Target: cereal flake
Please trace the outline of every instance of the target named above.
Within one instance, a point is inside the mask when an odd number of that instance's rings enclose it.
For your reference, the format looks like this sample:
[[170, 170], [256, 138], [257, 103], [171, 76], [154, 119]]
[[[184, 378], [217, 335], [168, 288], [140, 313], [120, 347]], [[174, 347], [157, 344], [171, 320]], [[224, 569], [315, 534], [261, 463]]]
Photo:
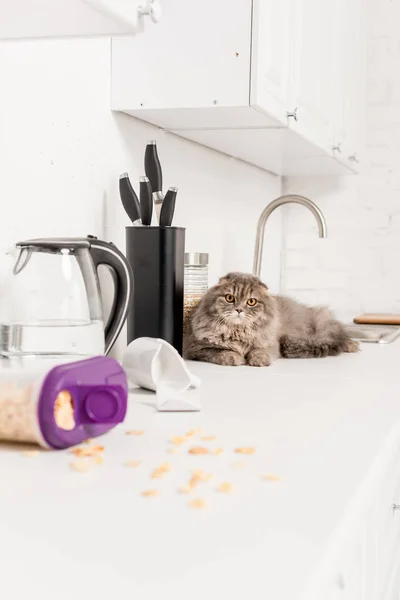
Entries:
[[141, 495], [144, 497], [155, 497], [160, 495], [160, 494], [159, 490], [151, 489], [152, 490], [147, 490], [143, 491]]
[[233, 490], [233, 485], [227, 482], [223, 482], [218, 486], [217, 491], [221, 493], [231, 493]]
[[173, 436], [171, 440], [171, 444], [176, 445], [180, 445], [186, 442], [187, 440], [185, 437], [181, 436]]
[[205, 508], [206, 504], [205, 500], [200, 498], [197, 498], [190, 501], [189, 504], [190, 507], [196, 509], [201, 509]]
[[216, 448], [212, 450], [211, 453], [213, 456], [217, 456], [223, 453], [223, 449], [221, 448]]
[[134, 468], [138, 467], [141, 463], [141, 461], [133, 460], [129, 460], [131, 461], [126, 461], [124, 464], [125, 467]]
[[89, 461], [85, 460], [78, 460], [80, 461], [75, 461], [71, 463], [70, 464], [70, 468], [75, 471], [77, 472], [86, 473], [92, 470], [93, 466]]
[[194, 455], [204, 455], [209, 453], [209, 450], [206, 448], [202, 447], [198, 446], [200, 447], [194, 447], [190, 449], [189, 449], [188, 453]]
[[263, 477], [263, 479], [267, 481], [272, 482], [280, 481], [282, 479], [278, 476], [273, 474], [264, 474]]
[[252, 447], [240, 447], [235, 449], [235, 452], [240, 454], [251, 455], [255, 453], [255, 449]]

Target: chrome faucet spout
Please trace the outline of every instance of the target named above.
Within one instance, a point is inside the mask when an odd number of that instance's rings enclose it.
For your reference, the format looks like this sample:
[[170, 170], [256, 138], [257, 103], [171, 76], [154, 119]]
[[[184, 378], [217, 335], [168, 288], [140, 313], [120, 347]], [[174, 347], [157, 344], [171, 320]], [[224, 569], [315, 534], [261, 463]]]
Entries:
[[275, 209], [284, 204], [293, 203], [299, 204], [309, 209], [313, 214], [317, 222], [319, 234], [319, 237], [323, 238], [327, 238], [327, 228], [325, 219], [321, 211], [316, 204], [306, 197], [294, 194], [287, 194], [289, 195], [284, 195], [272, 201], [263, 211], [260, 216], [257, 226], [256, 240], [255, 247], [253, 267], [253, 274], [259, 277], [261, 269], [264, 239], [264, 235], [266, 223], [270, 215]]

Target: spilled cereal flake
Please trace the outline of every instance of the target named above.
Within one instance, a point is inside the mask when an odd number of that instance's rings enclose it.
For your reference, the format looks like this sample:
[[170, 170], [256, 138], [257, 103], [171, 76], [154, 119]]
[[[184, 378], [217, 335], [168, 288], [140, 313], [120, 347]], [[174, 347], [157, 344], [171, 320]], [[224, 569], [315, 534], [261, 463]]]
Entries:
[[233, 485], [227, 482], [223, 482], [218, 486], [217, 491], [221, 493], [231, 493], [233, 490]]
[[40, 451], [38, 450], [25, 450], [27, 451], [23, 451], [22, 454], [25, 457], [34, 457], [39, 455], [40, 453]]
[[143, 491], [141, 495], [145, 497], [155, 497], [160, 495], [160, 494], [159, 490], [151, 489], [152, 490], [147, 490]]
[[205, 508], [206, 504], [205, 500], [200, 498], [196, 498], [198, 499], [194, 499], [189, 502], [189, 507], [196, 509], [201, 509]]
[[203, 441], [212, 441], [216, 439], [216, 436], [215, 435], [212, 435], [208, 436], [202, 436], [200, 439]]
[[93, 466], [88, 460], [78, 460], [80, 461], [75, 461], [71, 463], [70, 464], [70, 468], [75, 471], [77, 472], [86, 473], [92, 470]]
[[126, 461], [124, 464], [125, 467], [134, 468], [138, 467], [141, 463], [141, 461], [133, 460], [129, 461]]
[[166, 472], [170, 472], [172, 469], [172, 468], [170, 464], [166, 462], [163, 462], [159, 467], [160, 470], [166, 473]]
[[233, 466], [236, 468], [244, 468], [246, 465], [247, 464], [241, 461], [236, 461], [238, 462], [233, 463]]
[[78, 447], [73, 448], [69, 451], [73, 454], [78, 457], [92, 457], [97, 455], [103, 452], [104, 450], [104, 446], [98, 445], [97, 446], [93, 446], [88, 448]]
[[187, 494], [191, 493], [192, 489], [190, 485], [184, 485], [179, 488], [178, 489], [179, 493], [183, 494]]
[[171, 447], [167, 449], [167, 453], [172, 454], [177, 454], [178, 452], [178, 448], [174, 447]]
[[171, 440], [171, 444], [176, 445], [180, 445], [186, 442], [187, 440], [185, 437], [181, 436], [174, 436]]
[[211, 473], [207, 473], [203, 470], [201, 469], [197, 469], [192, 472], [192, 476], [200, 481], [204, 482], [208, 481], [212, 478], [212, 474]]
[[201, 428], [197, 428], [192, 430], [191, 430], [185, 434], [185, 437], [189, 438], [193, 437], [197, 435], [202, 435], [204, 432], [205, 431]]
[[211, 451], [211, 453], [213, 456], [217, 456], [223, 453], [223, 449], [221, 448], [216, 448]]
[[104, 457], [99, 455], [94, 457], [94, 463], [97, 465], [103, 464], [104, 462]]
[[273, 474], [264, 474], [263, 477], [263, 479], [270, 482], [279, 481], [282, 479], [278, 476]]
[[155, 469], [153, 471], [151, 475], [151, 478], [159, 478], [163, 476], [167, 473], [171, 471], [172, 469], [170, 464], [165, 462]]
[[251, 455], [255, 453], [255, 449], [252, 447], [240, 447], [235, 449], [235, 452], [240, 454]]
[[142, 430], [128, 430], [127, 432], [126, 430], [126, 435], [139, 436], [143, 435], [144, 431]]
[[202, 447], [198, 446], [200, 447], [194, 447], [190, 449], [189, 449], [188, 453], [194, 455], [204, 455], [209, 453], [209, 450], [206, 448]]

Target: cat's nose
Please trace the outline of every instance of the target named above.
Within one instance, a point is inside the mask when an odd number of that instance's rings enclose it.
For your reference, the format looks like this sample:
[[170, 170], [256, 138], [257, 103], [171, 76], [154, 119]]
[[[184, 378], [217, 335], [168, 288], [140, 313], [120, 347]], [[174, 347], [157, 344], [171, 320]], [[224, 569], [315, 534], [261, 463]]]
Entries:
[[237, 310], [236, 308], [237, 313], [239, 314], [243, 312], [243, 310], [238, 308]]

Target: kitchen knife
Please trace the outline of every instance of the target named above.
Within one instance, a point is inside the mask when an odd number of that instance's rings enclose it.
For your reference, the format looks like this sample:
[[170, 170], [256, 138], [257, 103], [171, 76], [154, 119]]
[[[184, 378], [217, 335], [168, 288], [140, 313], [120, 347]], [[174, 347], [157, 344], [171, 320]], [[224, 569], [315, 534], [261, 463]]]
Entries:
[[177, 194], [178, 188], [174, 187], [170, 187], [165, 195], [161, 208], [159, 221], [159, 225], [162, 227], [171, 226], [174, 214], [176, 198]]
[[125, 210], [127, 214], [131, 220], [134, 226], [141, 225], [141, 214], [139, 201], [135, 192], [132, 186], [127, 172], [120, 175], [119, 182], [119, 188], [121, 200]]
[[142, 222], [142, 224], [147, 226], [151, 225], [152, 215], [153, 211], [153, 207], [152, 188], [148, 177], [140, 177], [140, 207]]
[[144, 162], [146, 176], [147, 176], [150, 182], [152, 190], [154, 203], [158, 222], [159, 223], [161, 207], [164, 197], [162, 190], [162, 171], [157, 150], [156, 141], [154, 140], [148, 142], [146, 146]]

